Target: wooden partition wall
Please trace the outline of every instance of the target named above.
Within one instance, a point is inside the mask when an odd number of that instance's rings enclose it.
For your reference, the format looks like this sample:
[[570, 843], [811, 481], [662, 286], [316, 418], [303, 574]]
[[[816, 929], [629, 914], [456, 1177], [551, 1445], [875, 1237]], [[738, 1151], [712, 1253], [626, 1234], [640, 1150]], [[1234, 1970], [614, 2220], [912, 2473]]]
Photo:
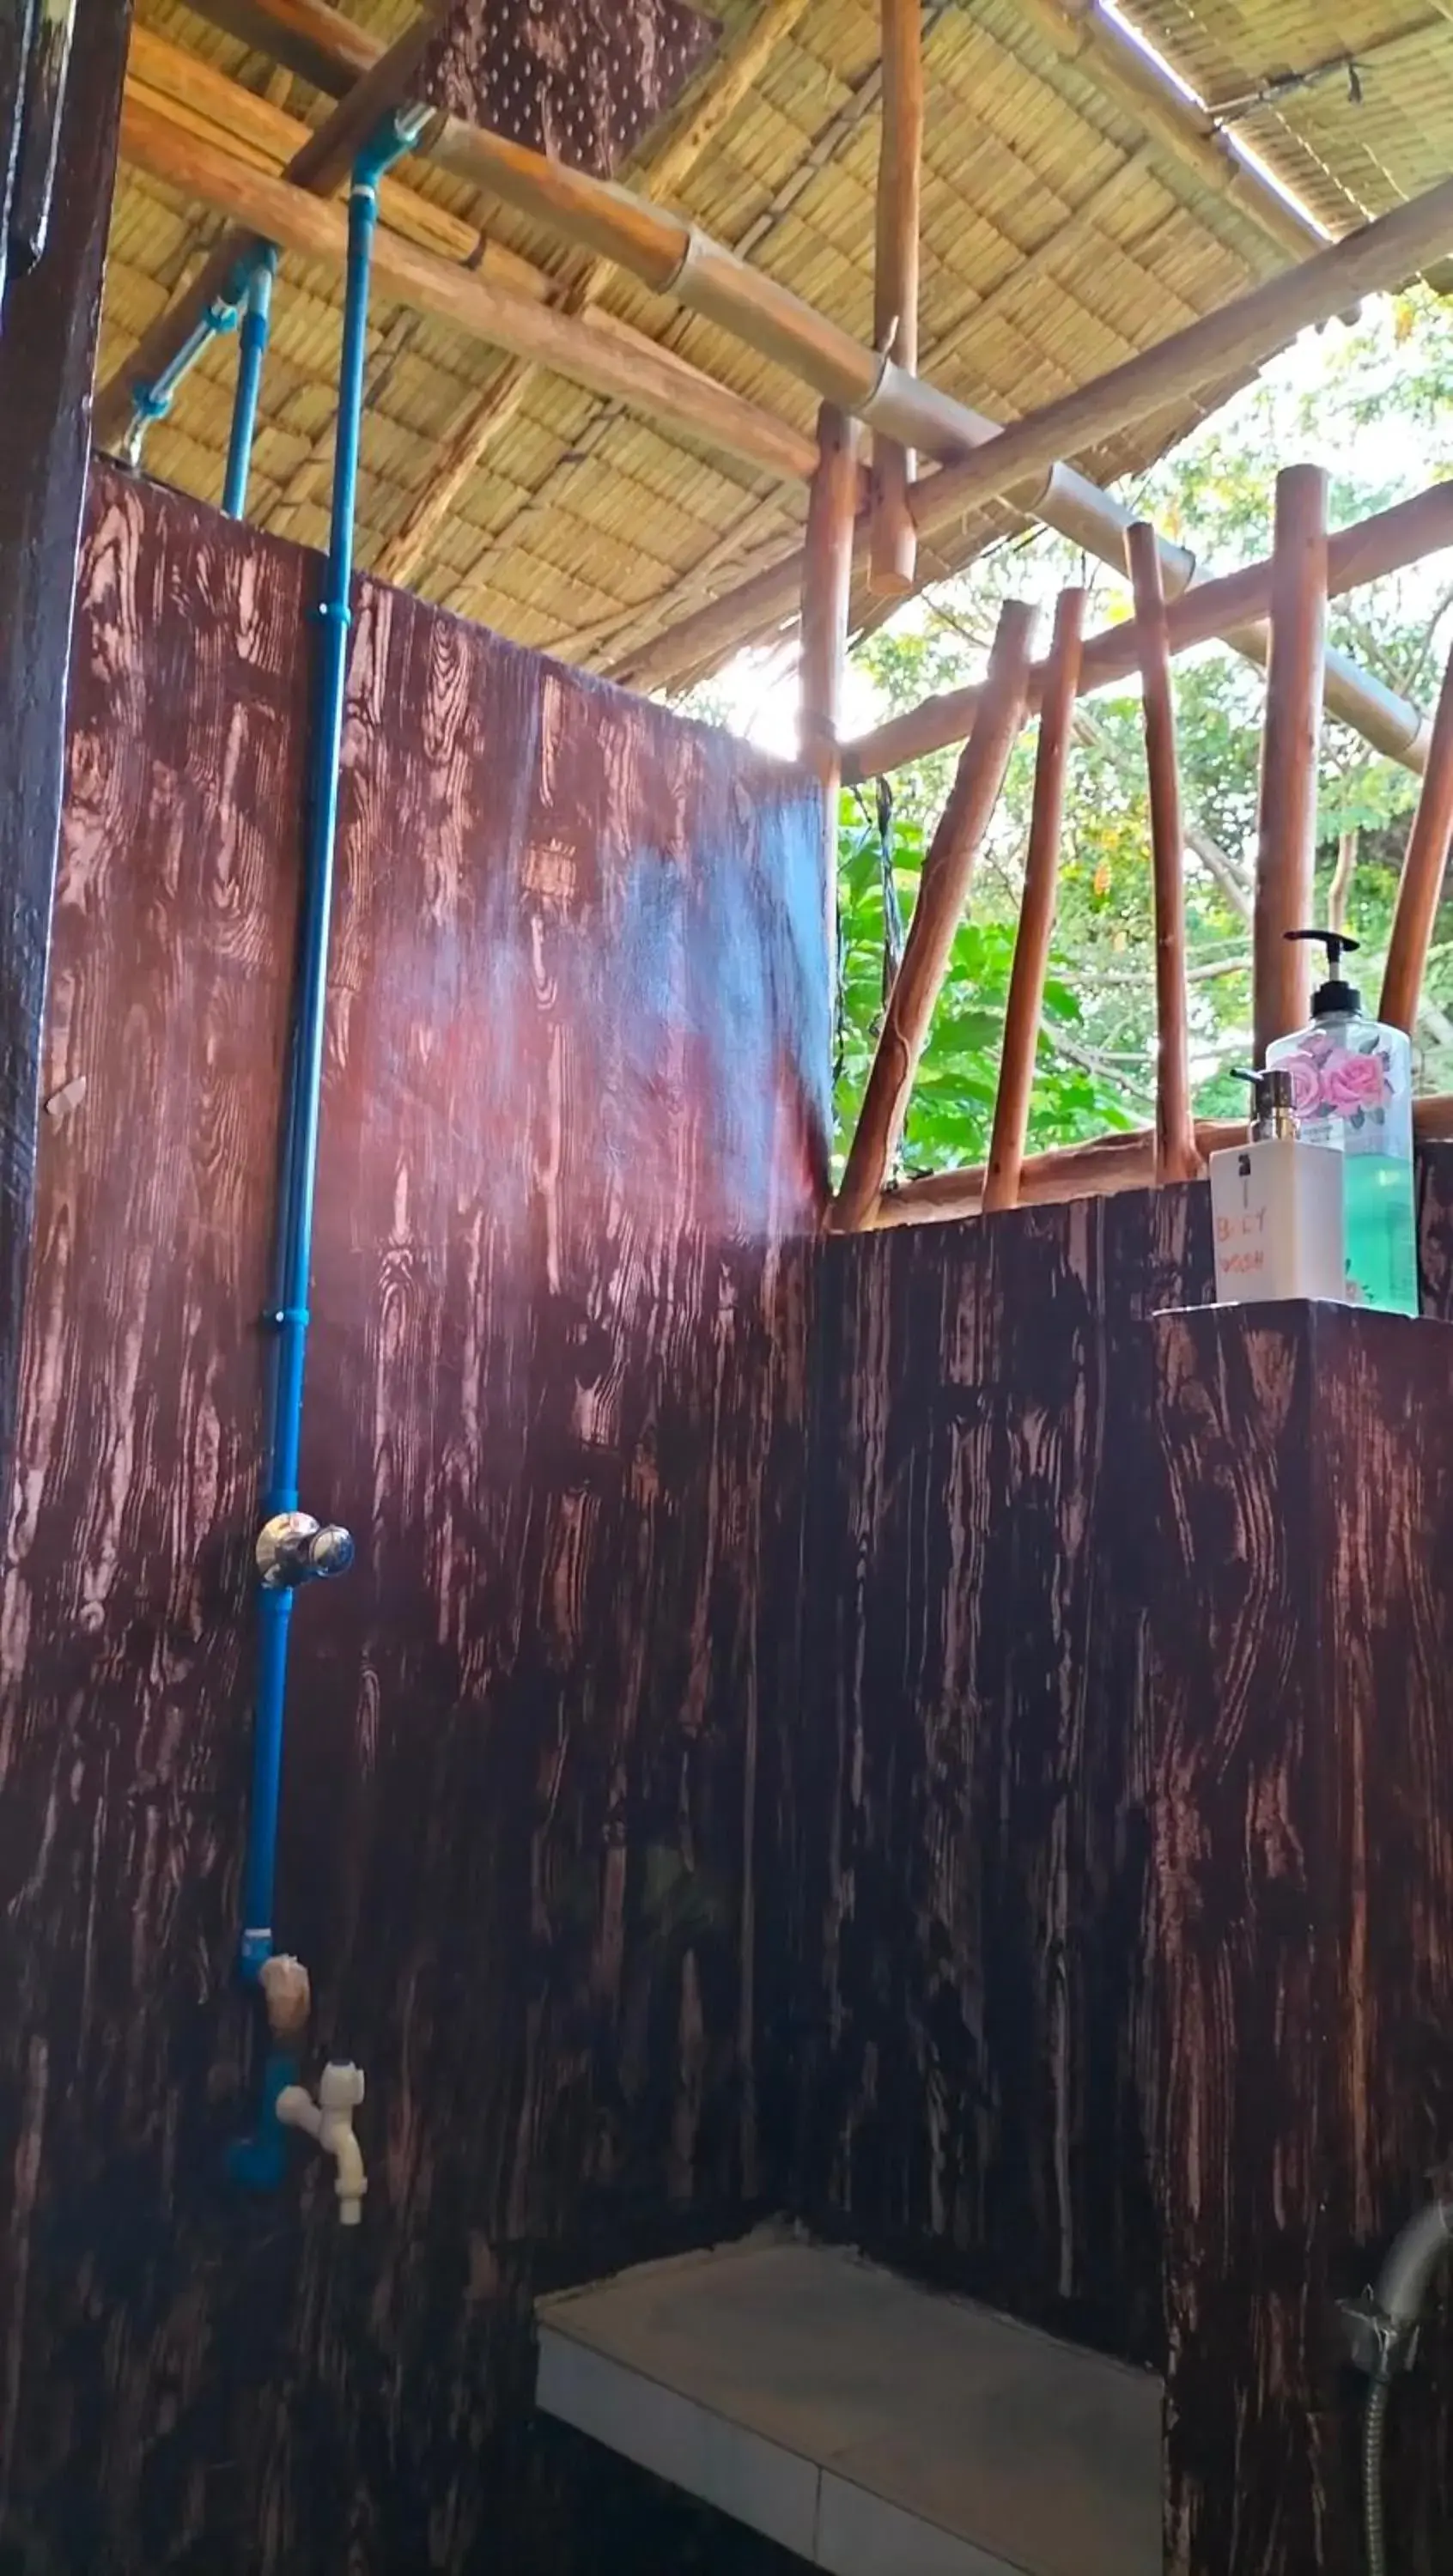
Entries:
[[107, 471], [94, 480], [78, 611], [36, 1251], [3, 1619], [0, 1719], [0, 2562], [8, 2576], [590, 2567], [599, 2534], [532, 2465], [529, 2303], [536, 2288], [707, 2233], [781, 2192], [757, 2115], [753, 1849], [758, 1733], [778, 1707], [776, 1587], [796, 1588], [770, 1497], [799, 1492], [806, 1348], [778, 1248], [813, 1227], [824, 1191], [827, 1037], [818, 797], [788, 770], [391, 592], [362, 588], [350, 687], [303, 1476], [305, 1498], [358, 1532], [354, 1573], [298, 1604], [277, 1925], [315, 1974], [314, 2048], [363, 2063], [369, 2187], [361, 2233], [339, 2231], [321, 2158], [302, 2154], [283, 2192], [252, 2201], [225, 2181], [222, 2159], [255, 2103], [254, 2007], [232, 1980], [251, 1727], [250, 1584], [275, 1154], [298, 875], [313, 559]]
[[[346, 2235], [306, 2153], [276, 2197], [241, 2198], [221, 2166], [254, 2101], [253, 2014], [231, 1982], [250, 1737], [249, 1589], [271, 1199], [297, 873], [311, 560], [142, 484], [95, 481], [78, 614], [36, 1252], [0, 1634], [0, 2558], [4, 2576], [681, 2576], [754, 2564], [532, 2417], [530, 2303], [541, 2289], [745, 2225], [771, 2208], [1169, 2375], [1167, 2564], [1175, 2576], [1351, 2576], [1353, 2390], [1337, 2384], [1326, 2305], [1409, 2211], [1453, 2113], [1453, 1869], [1441, 1826], [1453, 1733], [1439, 1659], [1453, 1551], [1431, 1385], [1413, 1476], [1399, 1466], [1412, 1396], [1364, 1395], [1370, 1476], [1359, 1519], [1362, 1718], [1329, 1691], [1329, 1724], [1376, 1753], [1373, 1791], [1281, 1758], [1317, 1714], [1276, 1665], [1223, 1741], [1213, 1640], [1246, 1567], [1272, 1566], [1314, 1655], [1326, 1556], [1299, 1485], [1270, 1505], [1316, 1407], [1304, 1367], [1274, 1419], [1214, 1352], [1177, 1375], [1150, 1315], [1210, 1291], [1208, 1218], [1198, 1185], [1012, 1212], [984, 1223], [822, 1241], [828, 1052], [819, 801], [798, 776], [394, 594], [363, 586], [351, 683], [304, 1475], [306, 1496], [359, 1532], [358, 1568], [299, 1605], [277, 1921], [316, 1975], [315, 2047], [365, 2064], [366, 2219]], [[1367, 1940], [1356, 2082], [1301, 2084], [1302, 2031], [1255, 2017], [1273, 1955], [1320, 1977], [1359, 1923]], [[1447, 2511], [1444, 2386], [1429, 2366], [1397, 2403], [1398, 2531], [1430, 2576]], [[1453, 1315], [1453, 1160], [1436, 1148], [1421, 1170], [1425, 1299]], [[1272, 1861], [1322, 1822], [1364, 1895], [1338, 1912]], [[1355, 1426], [1342, 1408], [1336, 1478], [1355, 1483]], [[1237, 1484], [1225, 1424], [1268, 1473]]]

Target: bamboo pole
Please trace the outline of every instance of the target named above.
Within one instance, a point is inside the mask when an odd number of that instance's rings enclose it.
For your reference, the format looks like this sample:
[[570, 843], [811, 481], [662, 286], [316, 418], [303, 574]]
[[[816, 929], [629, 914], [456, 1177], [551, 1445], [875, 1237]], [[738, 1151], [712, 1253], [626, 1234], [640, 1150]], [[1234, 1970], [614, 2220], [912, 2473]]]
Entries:
[[1379, 1019], [1412, 1034], [1453, 832], [1453, 655], [1450, 651], [1440, 690], [1427, 766], [1401, 872], [1379, 1005]]
[[1170, 159], [1228, 200], [1286, 254], [1299, 259], [1323, 237], [1318, 227], [1266, 181], [1237, 151], [1209, 113], [1183, 94], [1150, 54], [1095, 0], [1017, 0], [1020, 10], [1060, 54], [1153, 136]]
[[1127, 543], [1142, 684], [1152, 850], [1157, 1040], [1156, 1111], [1156, 1181], [1189, 1180], [1200, 1173], [1191, 1108], [1184, 897], [1184, 839], [1167, 615], [1155, 529], [1143, 520], [1130, 529]]
[[[328, 199], [346, 177], [362, 144], [389, 112], [403, 102], [433, 28], [433, 12], [425, 8], [375, 61], [291, 159], [285, 176], [296, 194]], [[143, 336], [141, 342], [96, 397], [92, 425], [93, 443], [99, 448], [113, 447], [125, 436], [131, 421], [133, 386], [151, 382], [179, 352], [214, 300], [226, 294], [239, 268], [254, 261], [272, 236], [244, 225], [232, 226], [223, 234], [195, 279], [177, 295]]]
[[1310, 1006], [1307, 951], [1287, 934], [1309, 923], [1312, 902], [1329, 560], [1326, 526], [1327, 474], [1315, 465], [1286, 467], [1277, 477], [1271, 599], [1271, 644], [1263, 741], [1253, 940], [1254, 1062], [1264, 1064], [1268, 1044], [1303, 1024]]
[[[413, 243], [380, 227], [374, 254], [374, 272], [380, 291], [447, 320], [499, 349], [536, 360], [561, 375], [617, 398], [630, 408], [786, 482], [805, 481], [815, 468], [816, 448], [801, 432], [709, 378], [673, 352], [602, 313], [574, 318], [491, 283], [488, 277], [438, 259]], [[342, 207], [238, 161], [129, 97], [122, 103], [121, 152], [126, 161], [167, 180], [188, 195], [240, 216], [252, 233], [319, 260], [340, 264], [346, 251], [346, 215]], [[129, 418], [131, 369], [127, 368], [127, 403], [118, 413], [123, 430]]]
[[[781, 630], [790, 620], [801, 572], [800, 549], [749, 577], [731, 592], [684, 617], [610, 666], [613, 676], [641, 689], [667, 686], [715, 667], [735, 645]], [[1325, 659], [1327, 708], [1383, 754], [1415, 772], [1423, 769], [1430, 733], [1421, 710], [1330, 646]], [[1068, 468], [1059, 466], [1035, 496], [1016, 495], [1016, 507], [1063, 532], [1084, 549], [1123, 571], [1125, 536], [1134, 514]], [[888, 722], [845, 752], [845, 779], [871, 776], [964, 739], [972, 719], [974, 691], [945, 693]], [[1426, 533], [1417, 546], [1419, 555], [1453, 542], [1453, 506], [1445, 512], [1441, 494], [1453, 505], [1453, 484], [1433, 487], [1423, 498]], [[1268, 644], [1263, 608], [1244, 612], [1253, 622], [1210, 630], [1258, 667], [1265, 668]], [[1178, 600], [1194, 577], [1194, 558], [1162, 539], [1164, 587]], [[935, 477], [915, 483], [909, 498], [916, 510]], [[1377, 576], [1371, 567], [1345, 582], [1345, 588]], [[854, 550], [866, 539], [866, 519], [859, 517]], [[1135, 667], [1131, 656], [1109, 676], [1123, 676]], [[1085, 689], [1103, 684], [1087, 677]]]
[[[1168, 78], [1101, 10], [1082, 0], [1018, 0], [1056, 47], [1132, 116], [1171, 159], [1228, 199], [1287, 254], [1299, 258], [1323, 236], [1237, 153], [1207, 115], [1184, 99]], [[191, 0], [198, 14], [278, 59], [328, 93], [336, 95], [366, 65], [379, 42], [325, 0]]]
[[824, 866], [830, 958], [836, 956], [836, 886], [842, 684], [846, 653], [851, 529], [857, 499], [857, 424], [847, 415], [824, 404], [818, 422], [819, 459], [810, 492], [801, 628], [799, 757], [818, 779], [823, 795]]
[[[881, 0], [882, 56], [881, 133], [877, 188], [873, 343], [915, 373], [918, 363], [919, 249], [924, 90], [921, 45], [921, 0]], [[917, 536], [907, 497], [914, 471], [912, 454], [896, 441], [879, 435], [874, 442], [871, 509], [870, 586], [877, 596], [902, 597], [914, 587]]]
[[[1019, 1204], [1040, 1204], [1155, 1185], [1155, 1130], [1148, 1128], [1026, 1157], [1021, 1169]], [[962, 1221], [982, 1213], [988, 1168], [981, 1164], [915, 1178], [884, 1192], [866, 1221], [870, 1230], [913, 1223]], [[1453, 1096], [1417, 1099], [1413, 1105], [1414, 1136], [1418, 1145], [1453, 1139]], [[1195, 1132], [1198, 1152], [1203, 1158], [1224, 1145], [1245, 1141], [1246, 1129], [1243, 1121], [1198, 1121]]]
[[[707, 81], [698, 84], [649, 156], [642, 174], [655, 193], [666, 197], [678, 192], [803, 14], [808, 0], [765, 0], [711, 67]], [[383, 579], [410, 581], [466, 484], [539, 382], [537, 369], [518, 359], [484, 395], [463, 407], [443, 448], [431, 460], [427, 481], [403, 521], [381, 550], [376, 570]], [[561, 309], [574, 315], [596, 307], [615, 273], [612, 262], [598, 258], [591, 260], [562, 298]]]
[[1403, 285], [1425, 264], [1453, 247], [1453, 182], [1451, 177], [1258, 288], [1250, 291], [1001, 431], [940, 478], [933, 504], [963, 512], [1008, 493], [1064, 456], [1082, 454], [1132, 421], [1142, 420], [1286, 346], [1302, 329], [1330, 318], [1362, 297]]
[[899, 971], [888, 1000], [841, 1186], [828, 1218], [833, 1232], [853, 1232], [868, 1222], [882, 1190], [902, 1130], [916, 1068], [948, 966], [953, 939], [969, 893], [979, 849], [999, 796], [1010, 753], [1023, 720], [1033, 608], [1010, 600], [1001, 610], [984, 696], [926, 858]]
[[[631, 192], [563, 168], [540, 155], [446, 116], [425, 139], [433, 157], [573, 243], [624, 267], [654, 289], [671, 295], [778, 362], [826, 399], [867, 419], [875, 432], [959, 463], [916, 483], [910, 496], [915, 523], [922, 536], [961, 522], [966, 502], [953, 476], [996, 433], [994, 423], [862, 344], [798, 297], [686, 223]], [[1121, 563], [1125, 513], [1086, 479], [1058, 463], [1033, 492], [1014, 493], [1016, 505]], [[1423, 737], [1419, 715], [1346, 664], [1337, 674], [1341, 715], [1394, 757], [1416, 756]], [[1370, 261], [1372, 237], [1397, 245], [1387, 284], [1413, 266], [1418, 210], [1438, 206], [1432, 234], [1441, 239], [1442, 199], [1437, 189], [1355, 236], [1354, 259]], [[1184, 390], [1193, 390], [1213, 354], [1183, 333], [1134, 365], [1169, 366], [1174, 351]], [[1345, 303], [1350, 268], [1339, 272], [1335, 300], [1327, 306], [1328, 274], [1316, 261], [1322, 301], [1277, 308], [1283, 336]], [[1142, 415], [1146, 380], [1118, 370], [1114, 417], [1121, 425]], [[1228, 311], [1251, 314], [1242, 360], [1266, 343], [1267, 314], [1254, 295]], [[800, 557], [783, 566], [782, 614], [790, 615], [800, 591]], [[310, 0], [304, 13], [315, 32], [335, 15]], [[1224, 372], [1232, 342], [1225, 335], [1214, 342], [1214, 370]], [[101, 444], [118, 433], [105, 425], [116, 380], [103, 394]], [[277, 0], [252, 0], [259, 15], [266, 19]], [[750, 628], [735, 627], [726, 641], [743, 641]], [[297, 0], [285, 14], [296, 33]], [[1355, 270], [1365, 283], [1374, 266]], [[1178, 587], [1167, 563], [1167, 587]]]
[[1054, 917], [1065, 782], [1077, 692], [1085, 592], [1074, 587], [1060, 594], [1042, 691], [1035, 776], [1023, 887], [1008, 994], [1005, 1029], [983, 1201], [985, 1213], [1016, 1206], [1027, 1135], [1036, 1053]]
[[[1453, 478], [1331, 536], [1327, 548], [1328, 595], [1341, 595], [1453, 544], [1453, 482]], [[843, 755], [844, 783], [858, 784], [966, 738], [982, 695], [980, 683], [937, 695], [845, 744]], [[1273, 594], [1273, 558], [1269, 557], [1214, 580], [1196, 581], [1166, 606], [1168, 648], [1173, 656], [1236, 629], [1240, 633], [1270, 613]], [[1137, 634], [1131, 620], [1098, 631], [1083, 647], [1079, 693], [1085, 696], [1127, 677], [1137, 669]], [[1047, 667], [1036, 662], [1029, 677], [1029, 705], [1036, 707]]]

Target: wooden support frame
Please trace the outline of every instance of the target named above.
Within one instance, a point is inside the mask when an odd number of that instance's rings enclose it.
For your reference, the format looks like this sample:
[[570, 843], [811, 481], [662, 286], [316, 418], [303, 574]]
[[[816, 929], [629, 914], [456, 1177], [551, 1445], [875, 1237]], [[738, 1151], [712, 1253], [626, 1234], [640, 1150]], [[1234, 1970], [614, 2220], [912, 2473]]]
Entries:
[[799, 758], [820, 782], [823, 799], [824, 865], [830, 957], [836, 956], [836, 884], [838, 807], [841, 783], [841, 694], [846, 651], [852, 527], [858, 486], [857, 425], [849, 415], [824, 404], [818, 419], [818, 462], [810, 493], [801, 628]]
[[1255, 1062], [1263, 1064], [1269, 1044], [1305, 1023], [1311, 1005], [1307, 949], [1287, 935], [1309, 925], [1313, 893], [1318, 767], [1323, 714], [1322, 679], [1329, 580], [1326, 471], [1312, 464], [1287, 467], [1277, 478], [1274, 547], [1271, 563], [1271, 645], [1263, 742], [1253, 941], [1253, 1021]]
[[[572, 244], [618, 264], [659, 293], [667, 293], [779, 363], [825, 399], [868, 420], [875, 433], [952, 462], [912, 488], [912, 511], [920, 536], [961, 519], [966, 502], [954, 477], [997, 432], [994, 423], [879, 354], [685, 221], [619, 186], [607, 186], [447, 117], [427, 142], [432, 156]], [[1317, 301], [1299, 300], [1290, 323], [1285, 303], [1268, 309], [1259, 289], [1210, 320], [1223, 326], [1214, 340], [1181, 334], [1111, 375], [1115, 393], [1099, 434], [1141, 416], [1147, 397], [1143, 366], [1174, 371], [1186, 392], [1228, 370], [1233, 347], [1247, 365], [1311, 320], [1343, 308], [1353, 277], [1361, 290], [1400, 283], [1446, 240], [1450, 181], [1308, 264], [1318, 271]], [[1057, 463], [1032, 492], [1014, 490], [1016, 504], [1120, 564], [1127, 515], [1086, 479]], [[1378, 745], [1418, 767], [1424, 742], [1420, 717], [1345, 664], [1337, 675], [1344, 698], [1336, 710]], [[315, 42], [336, 16], [319, 0], [249, 0], [249, 15], [258, 29], [278, 14], [280, 40], [298, 32], [300, 9]], [[782, 566], [781, 615], [790, 617], [801, 589], [800, 552]], [[1228, 316], [1240, 316], [1242, 336], [1230, 331]], [[1329, 272], [1324, 262], [1345, 257], [1347, 265]], [[360, 59], [354, 29], [348, 61]], [[766, 614], [754, 592], [752, 615]], [[643, 683], [639, 668], [620, 674]], [[746, 641], [751, 625], [729, 635]]]
[[1431, 748], [1399, 882], [1379, 1006], [1379, 1019], [1413, 1034], [1431, 938], [1453, 834], [1453, 655], [1451, 651], [1443, 677], [1433, 728]]
[[[1332, 536], [1328, 543], [1328, 591], [1334, 597], [1453, 545], [1453, 480], [1448, 480]], [[981, 694], [981, 683], [931, 698], [844, 745], [844, 782], [856, 784], [963, 740], [971, 727]], [[1167, 642], [1172, 656], [1268, 617], [1273, 597], [1273, 559], [1268, 557], [1228, 575], [1194, 583], [1166, 606]], [[1126, 621], [1101, 630], [1084, 645], [1079, 692], [1085, 695], [1124, 679], [1137, 669], [1138, 646], [1134, 622]], [[1033, 665], [1029, 685], [1031, 709], [1038, 704], [1047, 666]]]
[[[373, 270], [379, 290], [442, 317], [515, 356], [528, 358], [624, 403], [783, 482], [805, 481], [814, 469], [816, 448], [803, 434], [619, 321], [598, 313], [575, 318], [492, 281], [488, 274], [450, 263], [381, 226], [376, 239]], [[243, 220], [235, 239], [265, 238], [311, 257], [341, 264], [346, 252], [346, 214], [341, 205], [241, 162], [132, 97], [124, 105], [121, 142], [125, 159]], [[112, 381], [125, 395], [109, 412], [118, 437], [129, 423], [134, 372], [130, 366]]]
[[[424, 10], [375, 61], [290, 161], [285, 176], [293, 191], [323, 199], [331, 197], [348, 173], [363, 142], [389, 111], [404, 101], [433, 28], [432, 11]], [[225, 231], [195, 279], [163, 310], [124, 365], [114, 373], [96, 398], [93, 434], [98, 448], [114, 448], [124, 438], [132, 417], [132, 389], [138, 382], [151, 383], [177, 355], [211, 304], [226, 293], [240, 265], [254, 258], [276, 234], [243, 223]], [[123, 137], [123, 152], [134, 158]]]
[[870, 1221], [889, 1171], [907, 1110], [914, 1075], [948, 966], [953, 939], [969, 893], [981, 842], [997, 803], [1008, 761], [1025, 713], [1030, 641], [1035, 611], [1024, 603], [1009, 601], [1002, 607], [980, 709], [924, 863], [900, 968], [889, 999], [840, 1188], [828, 1219], [833, 1232], [854, 1232]]
[[1152, 851], [1157, 1045], [1156, 1102], [1156, 1180], [1161, 1182], [1191, 1179], [1201, 1172], [1191, 1113], [1184, 888], [1184, 842], [1170, 648], [1156, 532], [1143, 520], [1130, 529], [1127, 544], [1142, 685]]
[[[1020, 1174], [1019, 1204], [1045, 1204], [1082, 1196], [1099, 1196], [1155, 1184], [1156, 1130], [1147, 1128], [1025, 1157]], [[919, 1223], [961, 1221], [983, 1214], [988, 1166], [980, 1164], [914, 1178], [884, 1192], [863, 1222], [870, 1229]], [[1453, 1139], [1453, 1096], [1419, 1098], [1413, 1105], [1414, 1141], [1424, 1143]], [[1204, 1158], [1225, 1145], [1245, 1141], [1246, 1127], [1242, 1120], [1197, 1121], [1195, 1135], [1198, 1153]]]
[[1073, 731], [1086, 592], [1071, 587], [1060, 594], [1042, 691], [1033, 798], [1022, 895], [1007, 1000], [1005, 1029], [983, 1201], [985, 1214], [1011, 1208], [1018, 1203], [1044, 991], [1056, 905], [1058, 864], [1069, 750]]
[[[922, 0], [881, 0], [882, 69], [880, 154], [877, 187], [873, 342], [905, 369], [916, 373], [918, 362], [919, 249], [924, 90], [921, 42]], [[874, 444], [870, 513], [870, 588], [879, 597], [903, 597], [913, 590], [917, 537], [908, 495], [915, 469], [912, 453], [891, 437], [877, 436]]]

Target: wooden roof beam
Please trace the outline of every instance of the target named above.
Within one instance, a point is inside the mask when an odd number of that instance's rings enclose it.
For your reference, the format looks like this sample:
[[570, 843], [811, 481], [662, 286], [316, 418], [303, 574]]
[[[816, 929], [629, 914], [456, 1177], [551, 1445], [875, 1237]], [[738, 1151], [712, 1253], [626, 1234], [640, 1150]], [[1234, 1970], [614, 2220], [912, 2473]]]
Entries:
[[[877, 186], [874, 291], [874, 345], [911, 371], [917, 370], [922, 156], [924, 109], [921, 0], [881, 0], [882, 56], [881, 123]], [[904, 597], [913, 590], [917, 535], [907, 496], [914, 473], [913, 454], [893, 439], [879, 436], [873, 448], [869, 584], [878, 597]]]
[[[92, 424], [93, 443], [100, 448], [114, 447], [125, 437], [133, 415], [133, 386], [153, 383], [180, 352], [212, 303], [229, 295], [238, 269], [261, 254], [268, 237], [235, 225], [224, 233], [195, 279], [165, 308], [126, 363], [97, 395]], [[293, 157], [287, 175], [296, 191], [330, 198], [348, 173], [360, 147], [391, 110], [403, 104], [433, 28], [432, 12], [424, 9], [386, 52], [381, 47], [370, 67]]]
[[1171, 160], [1229, 201], [1287, 255], [1300, 261], [1327, 238], [1311, 216], [1303, 213], [1272, 187], [1223, 134], [1210, 114], [1190, 101], [1096, 0], [1018, 0], [1022, 16], [1055, 51], [1139, 123]]
[[[1335, 597], [1453, 545], [1453, 482], [1451, 478], [1335, 534], [1327, 542], [1327, 592]], [[975, 719], [984, 688], [976, 684], [929, 699], [843, 746], [843, 779], [853, 785], [963, 740]], [[1272, 608], [1274, 559], [1269, 557], [1213, 580], [1194, 582], [1167, 606], [1165, 616], [1167, 650], [1174, 656], [1219, 636], [1227, 641], [1264, 621]], [[1083, 645], [1079, 688], [1084, 695], [1126, 678], [1138, 668], [1139, 639], [1134, 619], [1103, 628]], [[1036, 663], [1030, 672], [1029, 705], [1036, 708], [1045, 677], [1044, 666]]]
[[[442, 318], [494, 346], [619, 399], [638, 412], [785, 482], [809, 479], [817, 461], [814, 441], [624, 324], [604, 315], [570, 316], [511, 292], [380, 227], [374, 251], [374, 274], [380, 291]], [[237, 239], [269, 239], [285, 250], [339, 265], [345, 256], [347, 223], [344, 207], [237, 159], [128, 93], [123, 109], [120, 152], [127, 162], [238, 219]], [[107, 414], [125, 432], [134, 364], [116, 378], [126, 398]]]

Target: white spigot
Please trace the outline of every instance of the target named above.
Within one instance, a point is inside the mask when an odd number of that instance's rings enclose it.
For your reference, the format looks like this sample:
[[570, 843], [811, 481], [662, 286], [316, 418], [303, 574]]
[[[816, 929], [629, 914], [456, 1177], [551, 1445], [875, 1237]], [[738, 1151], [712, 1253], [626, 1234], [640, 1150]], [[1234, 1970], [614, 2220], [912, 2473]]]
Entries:
[[361, 2151], [353, 2129], [353, 2113], [365, 2097], [364, 2071], [352, 2063], [329, 2063], [322, 2072], [316, 2101], [302, 2085], [284, 2086], [276, 2098], [276, 2115], [283, 2124], [305, 2130], [335, 2162], [340, 2224], [357, 2227], [361, 2220], [361, 2201], [368, 2186]]

